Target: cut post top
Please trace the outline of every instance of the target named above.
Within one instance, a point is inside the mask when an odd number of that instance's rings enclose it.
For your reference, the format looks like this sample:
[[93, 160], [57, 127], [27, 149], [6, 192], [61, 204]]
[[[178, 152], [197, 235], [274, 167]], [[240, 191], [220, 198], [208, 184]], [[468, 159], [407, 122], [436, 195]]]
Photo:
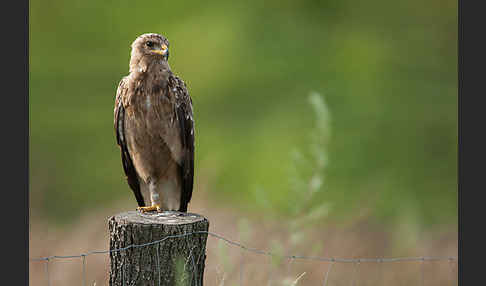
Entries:
[[203, 216], [198, 214], [174, 211], [152, 212], [141, 213], [140, 211], [126, 211], [128, 212], [119, 213], [112, 218], [119, 222], [148, 225], [157, 225], [161, 224], [166, 225], [181, 225], [190, 224], [208, 220]]

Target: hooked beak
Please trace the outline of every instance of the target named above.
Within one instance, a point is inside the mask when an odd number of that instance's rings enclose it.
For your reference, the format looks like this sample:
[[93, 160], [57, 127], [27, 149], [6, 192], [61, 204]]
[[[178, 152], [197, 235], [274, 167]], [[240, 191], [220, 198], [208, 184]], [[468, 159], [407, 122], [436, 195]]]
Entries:
[[156, 49], [152, 50], [153, 53], [164, 56], [167, 55], [168, 51], [168, 47], [166, 45], [162, 45], [160, 49]]

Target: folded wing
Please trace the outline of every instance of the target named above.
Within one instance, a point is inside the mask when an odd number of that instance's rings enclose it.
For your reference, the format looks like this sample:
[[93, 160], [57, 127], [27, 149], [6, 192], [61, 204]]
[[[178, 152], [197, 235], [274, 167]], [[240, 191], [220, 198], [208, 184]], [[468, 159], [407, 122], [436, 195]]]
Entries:
[[141, 207], [145, 206], [144, 200], [141, 193], [137, 174], [131, 159], [127, 146], [125, 138], [125, 108], [123, 105], [123, 98], [127, 96], [128, 88], [127, 79], [125, 76], [120, 82], [118, 87], [116, 96], [115, 100], [114, 119], [114, 125], [116, 134], [117, 144], [120, 145], [122, 162], [124, 171], [127, 177], [127, 181], [135, 196], [138, 204]]
[[189, 95], [185, 84], [182, 80], [175, 76], [171, 75], [169, 79], [169, 88], [170, 96], [175, 96], [176, 100], [176, 112], [180, 128], [180, 133], [183, 152], [182, 160], [180, 162], [180, 171], [182, 182], [181, 204], [180, 211], [187, 212], [187, 206], [192, 196], [194, 176], [194, 123], [193, 116], [192, 101]]

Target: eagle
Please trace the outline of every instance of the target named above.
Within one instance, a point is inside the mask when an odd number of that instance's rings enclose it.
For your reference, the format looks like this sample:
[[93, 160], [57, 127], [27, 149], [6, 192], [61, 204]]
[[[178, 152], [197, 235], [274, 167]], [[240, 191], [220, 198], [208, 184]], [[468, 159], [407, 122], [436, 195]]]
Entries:
[[131, 56], [129, 66], [129, 75], [123, 77], [118, 86], [115, 99], [114, 114], [114, 125], [117, 143], [120, 148], [123, 169], [129, 186], [133, 192], [138, 204], [138, 210], [142, 212], [157, 211], [172, 211], [187, 212], [187, 208], [192, 196], [194, 172], [194, 125], [192, 101], [183, 80], [173, 74], [168, 64], [169, 50], [169, 41], [164, 36], [154, 33], [148, 33], [137, 37], [131, 46]]

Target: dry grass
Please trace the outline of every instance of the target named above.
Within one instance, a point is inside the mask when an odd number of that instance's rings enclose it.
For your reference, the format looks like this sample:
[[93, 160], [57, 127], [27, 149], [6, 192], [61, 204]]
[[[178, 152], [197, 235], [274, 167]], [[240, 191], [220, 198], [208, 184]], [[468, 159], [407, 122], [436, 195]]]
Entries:
[[[305, 237], [291, 237], [281, 222], [263, 218], [257, 214], [241, 214], [231, 208], [209, 203], [204, 197], [205, 192], [200, 192], [195, 195], [190, 211], [204, 214], [210, 221], [210, 230], [232, 240], [239, 241], [250, 247], [291, 254], [347, 258], [405, 256], [457, 256], [457, 232], [431, 233], [421, 233], [413, 243], [398, 249], [392, 246], [396, 240], [392, 233], [386, 232], [364, 220], [343, 226], [326, 224], [305, 232]], [[323, 285], [325, 275], [331, 264], [327, 262], [295, 260], [273, 260], [269, 257], [247, 252], [218, 240], [210, 236], [208, 240], [205, 276], [205, 285]], [[77, 222], [67, 229], [57, 229], [40, 221], [31, 220], [30, 246], [30, 258], [52, 255], [72, 255], [94, 250], [105, 250], [109, 248], [107, 226], [108, 217], [117, 213], [134, 208], [134, 201], [128, 201], [86, 214]], [[333, 264], [326, 285], [457, 285], [457, 264], [444, 262], [405, 262], [389, 263]], [[50, 261], [49, 265], [50, 285], [82, 285], [82, 267], [81, 258]], [[107, 254], [87, 256], [87, 285], [108, 285], [109, 258]], [[45, 262], [31, 262], [29, 266], [30, 278], [30, 285], [47, 285], [45, 267]], [[295, 244], [295, 238], [301, 242]]]

